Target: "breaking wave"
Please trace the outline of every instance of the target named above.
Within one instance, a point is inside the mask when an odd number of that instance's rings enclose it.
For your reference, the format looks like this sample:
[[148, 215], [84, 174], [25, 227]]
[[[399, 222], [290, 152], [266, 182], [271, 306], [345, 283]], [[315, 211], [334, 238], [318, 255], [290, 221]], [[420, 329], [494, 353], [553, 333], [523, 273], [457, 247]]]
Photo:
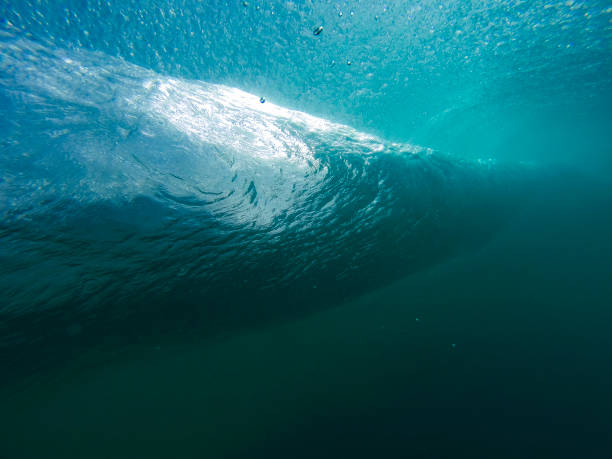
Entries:
[[174, 319], [207, 325], [230, 320], [250, 320], [276, 314], [294, 313], [328, 304], [392, 280], [487, 240], [520, 204], [518, 174], [491, 161], [461, 161], [415, 145], [389, 142], [340, 124], [277, 106], [236, 88], [168, 77], [98, 52], [52, 48], [18, 37], [3, 37], [0, 46], [0, 130], [2, 137], [0, 156], [0, 281], [4, 299], [0, 309], [6, 327], [0, 333], [4, 345], [33, 340], [54, 332], [71, 334], [128, 324], [172, 323]]

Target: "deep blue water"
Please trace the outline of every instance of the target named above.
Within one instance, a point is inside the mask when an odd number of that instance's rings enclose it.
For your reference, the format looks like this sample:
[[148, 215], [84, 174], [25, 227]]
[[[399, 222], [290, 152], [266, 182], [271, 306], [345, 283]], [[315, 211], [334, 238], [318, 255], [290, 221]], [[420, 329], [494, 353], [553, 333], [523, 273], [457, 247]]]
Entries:
[[612, 3], [601, 1], [280, 2], [276, 1], [0, 1], [0, 398], [0, 457], [611, 457], [612, 361], [612, 161]]

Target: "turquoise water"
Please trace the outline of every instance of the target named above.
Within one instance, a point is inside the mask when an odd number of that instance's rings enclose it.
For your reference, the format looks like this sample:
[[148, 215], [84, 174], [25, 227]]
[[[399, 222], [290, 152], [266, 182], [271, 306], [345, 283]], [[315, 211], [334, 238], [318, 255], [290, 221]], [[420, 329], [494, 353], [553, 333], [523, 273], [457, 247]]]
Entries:
[[612, 358], [612, 204], [612, 137], [612, 4], [603, 1], [343, 2], [90, 1], [37, 2], [0, 1], [0, 356], [0, 457], [610, 457]]

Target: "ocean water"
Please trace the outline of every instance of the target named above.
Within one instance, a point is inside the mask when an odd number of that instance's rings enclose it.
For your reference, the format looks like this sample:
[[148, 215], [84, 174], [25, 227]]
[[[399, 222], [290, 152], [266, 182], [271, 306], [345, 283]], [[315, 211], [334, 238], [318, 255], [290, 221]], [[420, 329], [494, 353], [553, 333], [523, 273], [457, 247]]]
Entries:
[[0, 1], [0, 458], [264, 458], [276, 457], [511, 458], [610, 458], [612, 451], [612, 3], [605, 1], [244, 1], [171, 0], [167, 1]]

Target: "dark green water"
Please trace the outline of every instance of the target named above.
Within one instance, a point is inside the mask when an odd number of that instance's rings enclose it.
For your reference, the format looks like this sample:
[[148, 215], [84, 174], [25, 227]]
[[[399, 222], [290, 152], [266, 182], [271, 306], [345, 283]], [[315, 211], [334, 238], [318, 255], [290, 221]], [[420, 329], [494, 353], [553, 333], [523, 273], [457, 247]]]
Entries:
[[604, 1], [283, 2], [279, 1], [18, 1], [0, 1], [0, 459], [43, 458], [612, 458], [612, 95], [612, 6]]
[[504, 457], [609, 457], [612, 398], [609, 389], [612, 383], [610, 324], [612, 320], [610, 270], [612, 215], [601, 211], [608, 205], [607, 189], [580, 181], [565, 183], [566, 189], [548, 189], [505, 231], [477, 252], [456, 258], [330, 310], [305, 317], [229, 335], [212, 343], [174, 341], [139, 347], [100, 364], [100, 356], [85, 356], [39, 383], [3, 399], [2, 430], [6, 457]]

